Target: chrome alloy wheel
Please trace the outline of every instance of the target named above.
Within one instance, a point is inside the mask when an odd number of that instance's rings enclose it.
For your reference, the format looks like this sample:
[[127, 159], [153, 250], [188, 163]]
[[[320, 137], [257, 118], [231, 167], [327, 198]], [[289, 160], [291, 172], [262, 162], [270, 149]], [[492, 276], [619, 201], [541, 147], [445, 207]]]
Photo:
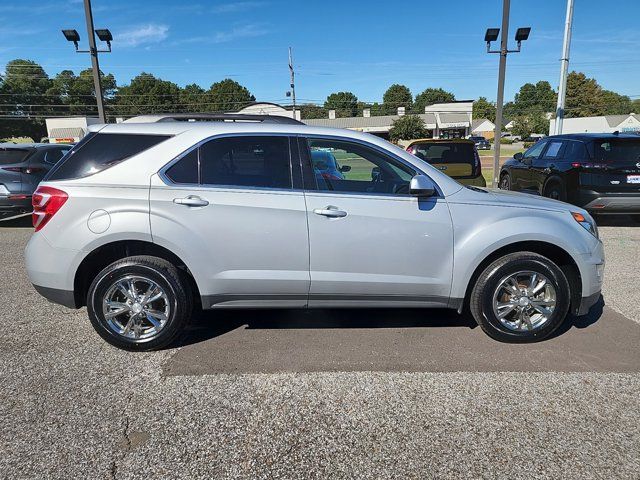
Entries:
[[494, 313], [503, 326], [513, 331], [520, 332], [525, 332], [539, 329], [547, 323], [556, 306], [556, 290], [547, 277], [538, 272], [530, 271], [520, 271], [503, 278], [498, 284], [493, 296], [493, 309]]
[[107, 289], [102, 301], [102, 310], [107, 326], [116, 334], [135, 341], [147, 340], [157, 335], [166, 324], [171, 312], [170, 302], [166, 293], [157, 283], [146, 277], [129, 275], [118, 279]]

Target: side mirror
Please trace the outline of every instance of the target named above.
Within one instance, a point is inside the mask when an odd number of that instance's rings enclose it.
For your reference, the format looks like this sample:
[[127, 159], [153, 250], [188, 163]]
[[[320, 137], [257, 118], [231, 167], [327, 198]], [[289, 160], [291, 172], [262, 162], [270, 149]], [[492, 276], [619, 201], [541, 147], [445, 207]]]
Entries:
[[513, 158], [518, 161], [522, 161], [524, 157], [524, 156], [522, 152], [516, 152], [518, 153], [514, 154]]
[[348, 165], [344, 165], [340, 167], [340, 172], [345, 173], [351, 171], [352, 167]]
[[430, 197], [434, 195], [436, 191], [435, 186], [431, 179], [424, 175], [418, 174], [411, 179], [410, 184], [410, 194], [414, 196], [421, 197]]

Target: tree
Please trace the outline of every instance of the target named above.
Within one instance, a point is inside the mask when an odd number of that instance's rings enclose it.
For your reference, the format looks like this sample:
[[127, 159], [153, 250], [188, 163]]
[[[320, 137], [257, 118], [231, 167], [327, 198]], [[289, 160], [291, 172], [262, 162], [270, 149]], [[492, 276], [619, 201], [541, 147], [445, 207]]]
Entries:
[[416, 96], [413, 108], [413, 112], [420, 114], [425, 113], [425, 107], [431, 105], [438, 103], [446, 103], [455, 101], [455, 95], [441, 88], [428, 88]]
[[473, 103], [473, 109], [472, 114], [473, 118], [480, 119], [485, 118], [491, 121], [491, 122], [495, 122], [496, 112], [496, 106], [488, 101], [485, 97], [481, 97]]
[[206, 108], [207, 111], [216, 112], [236, 112], [251, 103], [255, 101], [255, 97], [250, 93], [248, 89], [232, 79], [226, 79], [212, 84], [208, 92], [208, 100], [210, 103]]
[[356, 116], [358, 112], [358, 98], [352, 92], [344, 91], [330, 94], [324, 103], [324, 110], [336, 110], [336, 117], [345, 117]]
[[632, 104], [631, 99], [627, 96], [618, 94], [618, 93], [608, 90], [602, 90], [601, 94], [602, 104], [602, 115], [609, 115], [628, 114], [632, 112]]
[[30, 60], [16, 59], [7, 63], [4, 76], [0, 77], [0, 92], [3, 104], [8, 105], [2, 109], [3, 115], [16, 118], [0, 120], [0, 138], [15, 136], [19, 137], [28, 136], [37, 141], [47, 134], [43, 118], [54, 114], [54, 106], [58, 100], [54, 97], [47, 96], [46, 93], [52, 84], [51, 80], [40, 65]]
[[208, 96], [203, 88], [196, 84], [189, 84], [180, 90], [179, 97], [180, 110], [186, 113], [205, 112], [209, 101]]
[[179, 106], [181, 89], [174, 83], [157, 78], [151, 74], [143, 72], [131, 80], [130, 84], [119, 88], [114, 100], [116, 110], [118, 115], [131, 116], [143, 114], [160, 113], [175, 113], [181, 111]]
[[522, 139], [528, 138], [532, 134], [546, 134], [549, 130], [549, 122], [543, 113], [535, 113], [535, 112], [515, 117], [514, 121], [514, 125], [512, 129], [512, 133], [518, 136]]
[[409, 140], [428, 137], [428, 132], [424, 122], [418, 115], [406, 115], [399, 118], [394, 121], [390, 130], [389, 131], [389, 136], [392, 141], [396, 142], [399, 140]]
[[529, 83], [524, 84], [514, 98], [512, 114], [519, 115], [526, 115], [532, 113], [543, 113], [554, 112], [556, 108], [557, 95], [548, 81], [540, 81], [535, 84]]
[[632, 101], [631, 108], [631, 112], [637, 114], [635, 115], [640, 115], [640, 99], [636, 99]]
[[303, 104], [299, 106], [300, 113], [302, 119], [314, 119], [327, 118], [327, 112], [325, 108], [321, 106], [313, 104]]
[[602, 101], [602, 89], [595, 79], [586, 77], [584, 73], [572, 71], [567, 78], [567, 91], [565, 107], [565, 115], [567, 118], [572, 117], [597, 116], [603, 114]]
[[[71, 70], [64, 70], [57, 75], [52, 80], [52, 85], [47, 91], [47, 95], [58, 98], [60, 104], [65, 106], [63, 109], [63, 113], [71, 115], [88, 116], [97, 116], [97, 108], [96, 99], [92, 69], [85, 69], [77, 76]], [[106, 106], [111, 104], [117, 88], [116, 81], [112, 74], [106, 75], [100, 71], [103, 94]]]
[[386, 114], [392, 115], [397, 113], [398, 107], [405, 107], [407, 112], [411, 111], [413, 103], [413, 98], [411, 92], [408, 87], [398, 84], [394, 84], [386, 90], [383, 96], [383, 107]]

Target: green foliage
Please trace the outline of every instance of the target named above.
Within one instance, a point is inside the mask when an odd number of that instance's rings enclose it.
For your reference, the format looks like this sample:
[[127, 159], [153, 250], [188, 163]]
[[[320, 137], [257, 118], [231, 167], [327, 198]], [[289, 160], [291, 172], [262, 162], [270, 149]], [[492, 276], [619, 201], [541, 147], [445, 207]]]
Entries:
[[507, 138], [501, 138], [500, 140], [500, 144], [503, 144], [510, 145], [514, 143], [514, 140]]
[[567, 93], [565, 109], [565, 117], [598, 116], [603, 115], [630, 114], [639, 103], [631, 102], [630, 98], [602, 88], [594, 78], [589, 78], [583, 73], [574, 71], [569, 74], [567, 78]]
[[255, 100], [255, 98], [249, 91], [249, 90], [234, 80], [229, 79], [225, 79], [212, 85], [208, 91], [208, 105], [204, 106], [205, 111], [216, 112], [235, 112], [243, 108]]
[[180, 90], [179, 95], [180, 110], [185, 113], [193, 113], [202, 112], [204, 107], [208, 101], [208, 96], [203, 88], [196, 84], [189, 84]]
[[407, 112], [411, 111], [413, 103], [413, 98], [411, 92], [408, 87], [398, 84], [394, 84], [383, 94], [383, 107], [386, 114], [392, 115], [397, 113], [398, 107], [404, 106]]
[[547, 134], [549, 130], [549, 122], [542, 113], [532, 113], [519, 116], [514, 119], [514, 125], [511, 132], [522, 139], [528, 138], [532, 134]]
[[[97, 115], [96, 99], [92, 69], [85, 69], [77, 76], [71, 70], [64, 70], [53, 78], [51, 87], [47, 91], [47, 95], [60, 98], [59, 104], [64, 106], [59, 109], [61, 114], [77, 115], [79, 116], [88, 114]], [[115, 77], [111, 74], [106, 75], [102, 72], [100, 72], [102, 86], [105, 103], [107, 107], [111, 104], [117, 87]]]
[[115, 104], [117, 108], [118, 115], [127, 116], [133, 116], [143, 114], [174, 112], [179, 112], [179, 99], [180, 89], [175, 83], [159, 79], [151, 74], [143, 72], [131, 80], [130, 84], [119, 88], [115, 98]]
[[455, 101], [455, 95], [441, 88], [428, 88], [416, 96], [413, 108], [414, 113], [422, 114], [425, 113], [425, 107], [431, 105], [438, 103], [443, 103]]
[[358, 111], [358, 98], [352, 92], [345, 91], [329, 94], [324, 104], [324, 110], [336, 110], [336, 117], [349, 117], [356, 116]]
[[481, 97], [473, 103], [473, 110], [472, 114], [473, 118], [478, 119], [486, 118], [492, 122], [495, 122], [496, 113], [496, 109], [495, 105], [491, 103], [485, 97]]
[[389, 132], [389, 136], [392, 141], [396, 142], [400, 140], [412, 140], [426, 137], [428, 133], [426, 126], [421, 118], [416, 115], [406, 115], [395, 120]]
[[311, 104], [304, 104], [299, 106], [300, 111], [302, 119], [314, 119], [327, 118], [328, 114], [327, 110], [323, 107], [317, 105]]

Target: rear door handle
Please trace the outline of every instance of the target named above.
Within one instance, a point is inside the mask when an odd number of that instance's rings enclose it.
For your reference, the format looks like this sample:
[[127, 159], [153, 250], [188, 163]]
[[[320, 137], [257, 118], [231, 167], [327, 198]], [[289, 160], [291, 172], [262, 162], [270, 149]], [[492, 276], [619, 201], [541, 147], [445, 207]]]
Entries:
[[174, 203], [191, 207], [203, 207], [209, 205], [208, 201], [197, 196], [190, 195], [184, 198], [175, 198], [173, 201]]
[[339, 210], [338, 207], [332, 206], [331, 205], [321, 209], [315, 209], [312, 211], [316, 214], [332, 218], [342, 218], [347, 216], [347, 211]]

